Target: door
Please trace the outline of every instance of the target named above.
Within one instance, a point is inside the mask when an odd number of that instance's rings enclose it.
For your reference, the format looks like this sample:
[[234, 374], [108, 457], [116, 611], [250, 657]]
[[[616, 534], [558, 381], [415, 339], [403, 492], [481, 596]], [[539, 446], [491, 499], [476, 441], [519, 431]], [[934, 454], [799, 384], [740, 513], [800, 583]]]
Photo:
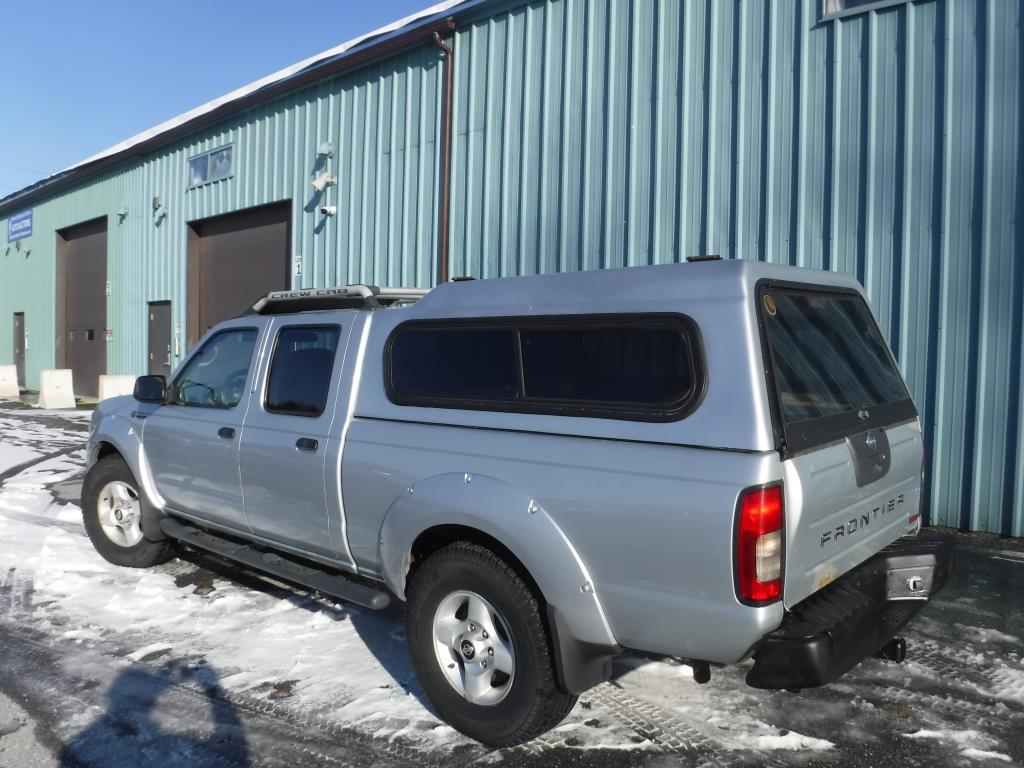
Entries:
[[[241, 478], [245, 493], [245, 512], [255, 534], [323, 556], [339, 558], [332, 536], [340, 541], [340, 531], [332, 529], [332, 521], [340, 520], [325, 492], [326, 458], [336, 412], [342, 354], [349, 329], [337, 323], [286, 318], [276, 319], [271, 329], [271, 360], [265, 379], [257, 389], [262, 395], [249, 406], [240, 447]], [[330, 494], [337, 494], [336, 484], [331, 483]]]
[[290, 238], [291, 203], [282, 203], [247, 210], [190, 223], [188, 239], [188, 343], [191, 348], [211, 327], [222, 321], [238, 316], [269, 291], [288, 289], [290, 270], [289, 246]]
[[13, 323], [14, 335], [13, 339], [14, 359], [16, 370], [17, 384], [20, 389], [25, 389], [25, 361], [26, 343], [24, 313], [20, 312], [13, 314]]
[[162, 375], [169, 378], [172, 367], [172, 334], [171, 303], [167, 301], [149, 302], [148, 309], [148, 374], [153, 375]]
[[894, 360], [864, 298], [857, 291], [782, 284], [762, 284], [759, 293], [761, 323], [769, 356], [769, 386], [775, 397], [775, 420], [782, 436], [786, 531], [784, 601], [788, 608], [839, 577], [908, 531], [915, 524], [920, 508], [922, 440], [917, 414]]
[[72, 369], [74, 393], [94, 398], [98, 393], [99, 375], [106, 373], [107, 277], [107, 234], [106, 219], [100, 219], [64, 231], [60, 234], [58, 253], [61, 261], [59, 298], [63, 298], [59, 308], [63, 318], [63, 355], [59, 355], [62, 366]]
[[248, 406], [259, 330], [257, 323], [225, 327], [209, 338], [183, 365], [168, 388], [168, 403], [145, 418], [143, 429], [143, 447], [158, 492], [169, 509], [243, 531], [250, 530], [244, 515], [238, 459], [238, 451], [245, 411]]

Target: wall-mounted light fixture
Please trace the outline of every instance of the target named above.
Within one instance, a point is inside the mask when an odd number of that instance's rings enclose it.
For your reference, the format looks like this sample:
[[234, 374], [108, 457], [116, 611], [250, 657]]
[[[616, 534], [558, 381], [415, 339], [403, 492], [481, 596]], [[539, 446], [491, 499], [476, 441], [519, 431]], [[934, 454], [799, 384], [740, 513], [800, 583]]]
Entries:
[[152, 209], [153, 207], [153, 223], [158, 226], [160, 222], [167, 214], [166, 208], [162, 203], [159, 196], [155, 196], [153, 199]]
[[128, 211], [127, 207], [123, 206], [115, 213], [119, 219], [119, 223], [123, 222], [128, 215]]
[[336, 178], [325, 172], [321, 172], [312, 180], [312, 186], [319, 192], [324, 192], [326, 188], [337, 183]]
[[336, 206], [332, 205], [327, 205], [319, 207], [320, 212], [323, 216], [330, 217], [336, 215], [337, 211]]
[[334, 146], [332, 142], [328, 141], [324, 141], [318, 145], [317, 152], [318, 155], [326, 156], [328, 158], [333, 158], [334, 154]]

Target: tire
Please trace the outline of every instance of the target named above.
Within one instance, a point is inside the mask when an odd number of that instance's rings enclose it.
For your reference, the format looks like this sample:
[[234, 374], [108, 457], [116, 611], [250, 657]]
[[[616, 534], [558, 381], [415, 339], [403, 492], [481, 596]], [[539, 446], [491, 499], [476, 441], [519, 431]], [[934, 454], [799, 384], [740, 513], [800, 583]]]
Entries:
[[411, 661], [422, 688], [443, 719], [462, 733], [490, 747], [499, 748], [524, 743], [557, 725], [573, 707], [578, 697], [561, 692], [557, 687], [550, 643], [538, 600], [514, 569], [484, 546], [459, 541], [432, 554], [412, 573], [407, 591], [406, 632]]
[[[174, 544], [168, 540], [154, 542], [145, 538], [141, 531], [142, 502], [138, 489], [138, 484], [127, 464], [119, 455], [110, 455], [98, 461], [89, 471], [84, 481], [81, 500], [84, 526], [95, 549], [108, 561], [119, 566], [145, 568], [165, 562], [174, 556]], [[119, 520], [114, 519], [115, 514], [121, 515]]]

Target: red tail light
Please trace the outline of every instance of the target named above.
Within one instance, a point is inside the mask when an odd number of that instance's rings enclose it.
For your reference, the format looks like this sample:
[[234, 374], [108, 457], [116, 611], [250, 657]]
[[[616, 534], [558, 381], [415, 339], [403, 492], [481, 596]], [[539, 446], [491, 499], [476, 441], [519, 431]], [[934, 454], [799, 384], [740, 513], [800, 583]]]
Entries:
[[759, 605], [769, 604], [779, 599], [782, 593], [783, 559], [785, 542], [783, 532], [784, 520], [783, 490], [781, 484], [772, 486], [751, 488], [743, 492], [739, 504], [736, 541], [737, 585], [738, 595], [745, 603]]

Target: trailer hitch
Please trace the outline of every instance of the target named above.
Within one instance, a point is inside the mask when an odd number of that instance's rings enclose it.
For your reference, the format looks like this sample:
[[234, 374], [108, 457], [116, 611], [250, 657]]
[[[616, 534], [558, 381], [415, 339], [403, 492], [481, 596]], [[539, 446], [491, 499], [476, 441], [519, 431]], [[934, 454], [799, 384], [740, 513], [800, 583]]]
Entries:
[[907, 643], [905, 638], [901, 637], [894, 637], [873, 654], [874, 657], [880, 659], [897, 663], [901, 663], [905, 660], [907, 653]]

